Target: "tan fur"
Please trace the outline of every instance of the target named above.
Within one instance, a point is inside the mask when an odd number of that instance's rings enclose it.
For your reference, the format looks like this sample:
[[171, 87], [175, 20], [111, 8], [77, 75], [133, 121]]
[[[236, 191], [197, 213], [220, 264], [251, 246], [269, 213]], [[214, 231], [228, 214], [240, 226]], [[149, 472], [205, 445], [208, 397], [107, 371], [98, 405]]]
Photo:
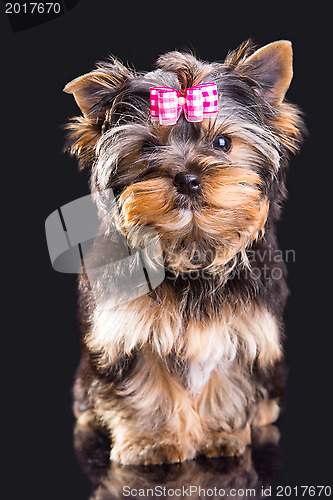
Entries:
[[92, 123], [91, 120], [85, 117], [75, 117], [66, 127], [72, 142], [70, 151], [73, 155], [77, 155], [80, 159], [80, 164], [81, 166], [87, 163], [92, 163], [95, 158], [95, 151], [98, 140], [100, 136], [100, 127]]
[[255, 415], [254, 416], [252, 424], [259, 427], [265, 426], [270, 424], [276, 421], [280, 413], [280, 409], [278, 400], [272, 400], [266, 401], [262, 398], [258, 403]]
[[278, 133], [282, 144], [285, 147], [294, 154], [299, 151], [299, 132], [301, 120], [301, 114], [297, 108], [297, 107], [292, 104], [286, 102], [282, 102], [278, 107], [274, 118], [272, 121], [272, 126], [276, 127]]
[[[259, 188], [261, 181], [258, 175], [254, 172], [240, 167], [226, 166], [215, 173], [203, 174], [202, 181], [204, 196], [202, 203], [203, 207], [200, 211], [180, 210], [173, 205], [173, 197], [176, 189], [171, 180], [162, 178], [150, 179], [130, 185], [122, 194], [120, 200], [124, 226], [127, 230], [134, 227], [149, 226], [154, 228], [158, 231], [162, 245], [166, 240], [165, 252], [169, 267], [176, 272], [197, 268], [192, 261], [193, 252], [203, 238], [216, 251], [212, 261], [207, 263], [205, 269], [209, 272], [219, 271], [242, 250], [261, 234], [267, 217], [269, 205], [267, 200], [262, 197]], [[193, 246], [189, 245], [181, 250], [177, 247], [177, 241], [185, 237], [193, 242]], [[155, 207], [153, 212], [150, 207]]]
[[230, 67], [234, 68], [241, 65], [247, 58], [248, 56], [248, 52], [251, 47], [251, 40], [247, 40], [241, 44], [236, 50], [229, 51], [225, 59], [225, 64], [227, 64], [229, 68]]
[[[175, 308], [171, 311], [144, 296], [133, 303], [114, 308], [103, 306], [95, 316], [95, 328], [87, 338], [90, 349], [103, 349], [103, 357], [106, 363], [116, 356], [116, 352], [129, 352], [140, 345], [139, 359], [134, 375], [114, 392], [107, 386], [96, 395], [94, 385], [91, 391], [95, 413], [109, 430], [113, 441], [111, 458], [121, 463], [151, 463], [170, 462], [192, 458], [198, 453], [204, 452], [210, 456], [220, 453], [229, 454], [240, 454], [249, 442], [249, 426], [255, 416], [256, 388], [249, 375], [252, 364], [257, 357], [264, 367], [281, 357], [278, 327], [270, 313], [261, 307], [235, 312], [228, 308], [220, 319], [204, 326], [191, 323], [185, 328]], [[164, 358], [173, 348], [188, 361], [189, 371], [184, 378], [170, 372]], [[270, 419], [267, 411], [265, 420], [262, 411], [257, 416], [258, 425]], [[107, 315], [103, 321], [101, 317], [102, 310]], [[277, 417], [276, 412], [271, 412], [271, 418]], [[104, 389], [109, 397], [104, 397]]]
[[162, 360], [151, 352], [148, 346], [142, 350], [140, 361], [135, 372], [135, 376], [122, 387], [118, 388], [113, 398], [107, 401], [95, 401], [95, 411], [101, 420], [111, 432], [113, 443], [111, 454], [111, 459], [121, 463], [160, 463], [161, 461], [172, 462], [194, 457], [196, 448], [195, 443], [203, 438], [199, 418], [194, 410], [189, 396], [175, 375], [170, 374]]

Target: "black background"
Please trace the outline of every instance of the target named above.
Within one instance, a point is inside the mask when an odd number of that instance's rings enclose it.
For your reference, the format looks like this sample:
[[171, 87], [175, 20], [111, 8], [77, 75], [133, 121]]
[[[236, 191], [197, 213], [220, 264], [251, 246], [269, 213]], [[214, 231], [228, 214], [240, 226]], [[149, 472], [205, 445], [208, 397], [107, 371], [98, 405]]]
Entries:
[[223, 60], [228, 51], [250, 36], [259, 46], [280, 39], [291, 39], [294, 50], [294, 79], [287, 98], [303, 107], [310, 135], [299, 156], [292, 160], [289, 182], [289, 197], [279, 229], [281, 248], [296, 250], [296, 261], [288, 264], [291, 293], [286, 312], [287, 338], [286, 351], [290, 369], [285, 409], [280, 421], [282, 433], [282, 464], [275, 484], [296, 486], [305, 485], [326, 485], [331, 483], [332, 409], [332, 351], [331, 300], [328, 275], [331, 267], [330, 141], [328, 133], [331, 96], [329, 55], [325, 53], [329, 38], [324, 22], [328, 13], [307, 2], [296, 12], [280, 4], [244, 7], [240, 4], [217, 2], [153, 5], [121, 2], [80, 0], [74, 7], [61, 16], [38, 26], [13, 32], [8, 17], [1, 10], [1, 94], [2, 146], [1, 150], [3, 218], [3, 271], [8, 280], [2, 280], [3, 298], [1, 358], [4, 371], [2, 381], [3, 435], [9, 442], [7, 460], [16, 474], [10, 484], [12, 498], [87, 499], [90, 487], [74, 456], [72, 441], [71, 384], [79, 357], [78, 330], [76, 323], [76, 277], [54, 272], [49, 262], [43, 223], [48, 215], [62, 205], [88, 193], [87, 174], [78, 172], [75, 161], [62, 153], [64, 133], [60, 126], [78, 112], [74, 99], [61, 91], [64, 85], [73, 78], [91, 70], [95, 62], [112, 54], [142, 70], [152, 69], [156, 57], [167, 50], [186, 47], [194, 50], [200, 58], [208, 61]]

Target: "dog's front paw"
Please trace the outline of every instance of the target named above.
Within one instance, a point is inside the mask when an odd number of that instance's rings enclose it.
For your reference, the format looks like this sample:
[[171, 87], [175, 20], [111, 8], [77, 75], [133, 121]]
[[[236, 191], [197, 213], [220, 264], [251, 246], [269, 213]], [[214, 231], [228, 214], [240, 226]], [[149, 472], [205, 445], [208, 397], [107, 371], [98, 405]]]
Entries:
[[194, 458], [191, 456], [187, 456], [185, 449], [181, 449], [180, 445], [172, 444], [157, 444], [147, 440], [143, 440], [138, 443], [131, 443], [120, 446], [116, 444], [111, 451], [110, 460], [125, 465], [138, 465], [161, 464], [179, 463], [189, 458]]
[[204, 445], [201, 450], [202, 454], [210, 458], [222, 456], [239, 456], [245, 453], [247, 445], [249, 445], [251, 441], [251, 434], [250, 427], [246, 426], [244, 430], [236, 431], [232, 434], [229, 434], [223, 431], [214, 431], [209, 434]]
[[163, 445], [155, 446], [149, 450], [145, 450], [142, 457], [143, 461], [142, 463], [146, 465], [151, 464], [167, 464], [178, 463], [183, 461], [187, 459], [186, 452], [176, 445], [170, 444], [165, 444]]

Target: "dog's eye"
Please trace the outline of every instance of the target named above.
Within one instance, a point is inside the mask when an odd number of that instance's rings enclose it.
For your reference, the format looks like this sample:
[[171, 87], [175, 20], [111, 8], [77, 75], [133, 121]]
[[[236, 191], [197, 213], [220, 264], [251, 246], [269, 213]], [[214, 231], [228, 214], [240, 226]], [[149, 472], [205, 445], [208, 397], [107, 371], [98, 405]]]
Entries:
[[224, 135], [219, 135], [213, 140], [212, 145], [214, 149], [218, 149], [222, 150], [227, 153], [230, 152], [230, 151], [232, 147], [232, 142], [230, 138], [228, 136]]

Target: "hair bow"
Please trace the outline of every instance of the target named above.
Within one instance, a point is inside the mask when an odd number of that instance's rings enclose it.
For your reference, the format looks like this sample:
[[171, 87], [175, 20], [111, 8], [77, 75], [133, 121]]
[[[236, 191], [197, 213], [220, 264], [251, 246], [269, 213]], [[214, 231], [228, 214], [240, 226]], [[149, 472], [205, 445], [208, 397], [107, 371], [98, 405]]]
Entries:
[[218, 112], [217, 87], [215, 83], [204, 83], [186, 89], [183, 97], [178, 90], [168, 87], [154, 87], [150, 88], [150, 115], [153, 121], [158, 121], [162, 125], [174, 125], [183, 111], [188, 122], [201, 122], [205, 117]]

